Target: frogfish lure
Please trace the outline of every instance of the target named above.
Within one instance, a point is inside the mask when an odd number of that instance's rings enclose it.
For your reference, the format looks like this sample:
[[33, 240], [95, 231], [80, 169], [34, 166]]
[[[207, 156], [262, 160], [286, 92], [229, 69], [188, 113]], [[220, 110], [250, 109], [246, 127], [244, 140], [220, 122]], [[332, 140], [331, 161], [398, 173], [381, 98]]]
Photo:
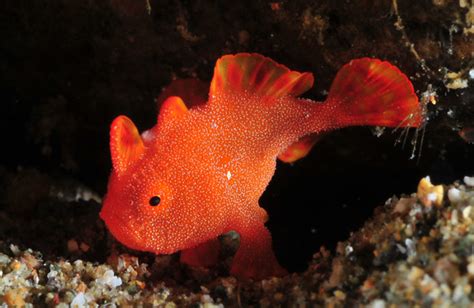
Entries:
[[181, 261], [194, 266], [209, 266], [216, 262], [219, 251], [218, 236], [234, 229], [240, 236], [240, 245], [233, 259], [230, 272], [237, 277], [258, 279], [287, 273], [279, 264], [272, 250], [271, 235], [264, 225], [268, 215], [259, 205], [259, 199], [274, 174], [277, 158], [285, 162], [293, 162], [305, 156], [323, 133], [343, 127], [366, 125], [396, 127], [419, 127], [422, 121], [420, 104], [409, 79], [396, 67], [387, 62], [376, 59], [364, 58], [353, 60], [341, 68], [332, 84], [326, 102], [320, 103], [297, 97], [313, 86], [313, 74], [293, 71], [261, 55], [243, 53], [221, 57], [216, 63], [210, 87], [197, 80], [178, 80], [161, 94], [162, 105], [155, 126], [140, 134], [132, 121], [125, 116], [118, 116], [112, 123], [110, 133], [110, 146], [113, 168], [100, 215], [115, 238], [129, 248], [167, 255], [181, 250]]

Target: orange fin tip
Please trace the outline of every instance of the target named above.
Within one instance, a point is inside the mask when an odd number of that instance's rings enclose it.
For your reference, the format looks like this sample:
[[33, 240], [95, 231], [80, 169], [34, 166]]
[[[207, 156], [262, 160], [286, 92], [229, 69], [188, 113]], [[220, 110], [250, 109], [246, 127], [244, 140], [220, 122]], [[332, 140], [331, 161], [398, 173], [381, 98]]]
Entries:
[[111, 123], [110, 138], [110, 147], [114, 171], [119, 175], [126, 171], [142, 154], [144, 151], [144, 146], [143, 141], [134, 123], [127, 116], [119, 116]]
[[241, 53], [234, 55], [227, 55], [220, 58], [217, 62], [214, 70], [214, 74], [210, 88], [210, 97], [217, 96], [225, 92], [236, 93], [238, 94], [246, 92], [263, 97], [277, 99], [284, 96], [297, 96], [303, 93], [313, 86], [314, 79], [312, 73], [301, 73], [290, 70], [286, 67], [277, 63], [270, 59], [258, 54]]
[[281, 153], [278, 155], [278, 159], [283, 162], [288, 163], [292, 163], [302, 158], [306, 157], [311, 150], [314, 145], [323, 137], [324, 133], [314, 133], [316, 134], [311, 134], [303, 137], [291, 145]]
[[183, 101], [180, 97], [176, 96], [172, 96], [165, 101], [163, 103], [158, 116], [158, 124], [161, 125], [169, 121], [173, 121], [180, 118], [184, 117], [188, 111], [188, 109]]

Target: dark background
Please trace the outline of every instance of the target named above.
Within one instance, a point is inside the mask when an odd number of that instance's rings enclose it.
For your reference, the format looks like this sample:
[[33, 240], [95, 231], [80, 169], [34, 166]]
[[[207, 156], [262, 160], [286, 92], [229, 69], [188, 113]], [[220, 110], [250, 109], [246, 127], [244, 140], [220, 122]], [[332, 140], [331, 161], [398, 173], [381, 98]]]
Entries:
[[[371, 128], [348, 128], [326, 136], [306, 158], [292, 165], [279, 164], [274, 178], [261, 201], [270, 214], [269, 226], [274, 238], [274, 245], [281, 262], [291, 270], [301, 270], [321, 244], [331, 247], [362, 225], [376, 207], [395, 194], [414, 192], [420, 178], [429, 174], [434, 183], [448, 183], [474, 173], [474, 147], [459, 136], [459, 130], [474, 127], [474, 111], [472, 84], [467, 72], [473, 67], [472, 53], [473, 47], [472, 35], [465, 33], [471, 25], [465, 9], [456, 1], [286, 1], [150, 1], [149, 11], [145, 1], [119, 0], [99, 0], [95, 1], [57, 0], [41, 1], [7, 0], [0, 3], [0, 98], [1, 102], [0, 121], [1, 140], [0, 163], [0, 240], [34, 248], [52, 256], [79, 257], [102, 261], [109, 254], [110, 242], [105, 229], [97, 215], [101, 205], [95, 201], [73, 200], [78, 190], [91, 191], [101, 196], [105, 193], [108, 174], [111, 167], [108, 146], [108, 130], [112, 119], [119, 114], [128, 115], [142, 131], [155, 124], [157, 108], [153, 100], [173, 78], [195, 77], [210, 81], [215, 60], [223, 54], [242, 52], [259, 52], [295, 70], [314, 72], [316, 86], [304, 96], [322, 101], [338, 69], [353, 58], [368, 56], [391, 61], [410, 77], [419, 96], [429, 89], [436, 94], [437, 104], [427, 106], [427, 123], [420, 157], [420, 136], [415, 158], [410, 160], [414, 131], [410, 132], [406, 146], [393, 145], [401, 133], [388, 130], [380, 137], [376, 137]], [[447, 72], [459, 72], [458, 80], [469, 80], [469, 87], [454, 90], [450, 84], [455, 78]], [[84, 251], [71, 251], [66, 245], [71, 238], [90, 247]]]

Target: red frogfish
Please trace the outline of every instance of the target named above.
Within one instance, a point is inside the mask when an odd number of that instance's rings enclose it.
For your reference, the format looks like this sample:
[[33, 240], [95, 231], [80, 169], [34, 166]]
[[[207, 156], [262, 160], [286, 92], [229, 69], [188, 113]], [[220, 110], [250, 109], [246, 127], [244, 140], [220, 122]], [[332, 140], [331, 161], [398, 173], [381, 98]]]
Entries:
[[196, 80], [182, 80], [164, 92], [168, 97], [163, 102], [154, 127], [140, 134], [133, 122], [125, 116], [118, 116], [112, 123], [110, 133], [110, 146], [113, 168], [100, 215], [115, 238], [129, 248], [161, 254], [169, 254], [181, 251], [181, 261], [194, 266], [209, 266], [216, 262], [219, 249], [218, 236], [233, 230], [240, 234], [240, 245], [232, 261], [230, 273], [239, 278], [262, 279], [271, 276], [282, 276], [287, 272], [278, 262], [272, 250], [271, 235], [264, 225], [268, 215], [259, 205], [259, 199], [274, 174], [277, 158], [285, 162], [292, 162], [305, 156], [321, 135], [341, 127], [366, 125], [396, 127], [419, 127], [422, 121], [422, 112], [411, 82], [399, 69], [387, 62], [376, 59], [364, 58], [353, 60], [340, 69], [332, 84], [326, 101], [322, 103], [298, 97], [313, 86], [313, 74], [293, 71], [261, 55], [242, 53], [220, 57], [216, 64], [210, 87]]

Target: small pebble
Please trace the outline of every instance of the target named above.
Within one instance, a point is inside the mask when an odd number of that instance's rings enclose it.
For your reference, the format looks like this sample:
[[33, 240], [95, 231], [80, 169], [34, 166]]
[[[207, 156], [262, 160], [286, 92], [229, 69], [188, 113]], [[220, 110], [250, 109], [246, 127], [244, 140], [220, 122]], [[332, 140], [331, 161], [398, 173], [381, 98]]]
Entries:
[[346, 294], [342, 291], [341, 290], [337, 290], [334, 292], [334, 296], [339, 299], [342, 300], [344, 300], [346, 298]]
[[85, 296], [83, 292], [80, 292], [74, 297], [71, 303], [71, 307], [74, 308], [81, 308], [86, 306], [87, 302], [86, 296]]
[[354, 250], [352, 246], [348, 245], [345, 247], [345, 255], [347, 256], [353, 252]]
[[96, 282], [99, 284], [106, 285], [112, 288], [115, 288], [122, 285], [122, 281], [121, 278], [115, 276], [114, 272], [111, 270], [107, 270], [103, 275], [101, 278], [96, 279]]
[[423, 276], [423, 278], [420, 283], [420, 286], [422, 286], [423, 292], [425, 294], [430, 292], [430, 293], [437, 289], [437, 283], [432, 277], [425, 273]]
[[418, 185], [417, 195], [421, 202], [427, 207], [429, 207], [433, 205], [437, 206], [441, 206], [443, 201], [444, 189], [442, 185], [433, 185], [430, 180], [429, 176], [421, 179]]
[[465, 176], [464, 179], [463, 178], [465, 184], [469, 186], [474, 186], [474, 175], [473, 177]]
[[213, 299], [207, 294], [203, 294], [201, 297], [201, 302], [204, 303], [213, 303]]
[[407, 250], [406, 248], [399, 244], [396, 244], [396, 245], [398, 249], [402, 254], [406, 254]]
[[18, 289], [14, 289], [7, 291], [3, 297], [3, 301], [9, 306], [7, 307], [24, 307], [25, 305], [24, 295], [25, 291], [22, 287]]
[[382, 299], [377, 299], [373, 300], [370, 304], [369, 307], [374, 308], [385, 308], [386, 306], [386, 304], [384, 300]]
[[421, 268], [414, 266], [411, 270], [408, 276], [408, 279], [413, 282], [418, 280], [421, 279], [422, 276], [423, 278], [424, 272]]
[[408, 256], [412, 256], [416, 255], [416, 245], [414, 240], [406, 238], [408, 239], [405, 239], [405, 244], [407, 248]]
[[403, 215], [409, 213], [410, 209], [411, 209], [413, 204], [416, 202], [416, 198], [400, 198], [400, 199], [394, 207], [393, 212], [394, 213], [398, 213]]
[[451, 214], [451, 224], [453, 225], [457, 225], [459, 221], [458, 218], [458, 212], [457, 210], [453, 210]]
[[459, 189], [455, 188], [450, 188], [448, 191], [448, 198], [450, 202], [459, 202], [461, 199], [461, 191]]
[[15, 256], [18, 256], [21, 252], [19, 248], [17, 248], [19, 247], [13, 244], [11, 244], [10, 247], [10, 249]]
[[470, 259], [470, 261], [467, 267], [467, 269], [468, 273], [472, 276], [474, 276], [474, 257], [471, 256]]
[[467, 220], [471, 220], [470, 215], [472, 211], [472, 206], [468, 205], [470, 206], [465, 207], [462, 212], [463, 216], [463, 218]]
[[440, 283], [445, 284], [449, 284], [454, 282], [458, 278], [460, 274], [458, 269], [456, 265], [449, 260], [449, 258], [445, 257], [440, 259], [436, 262], [433, 274], [436, 280]]

